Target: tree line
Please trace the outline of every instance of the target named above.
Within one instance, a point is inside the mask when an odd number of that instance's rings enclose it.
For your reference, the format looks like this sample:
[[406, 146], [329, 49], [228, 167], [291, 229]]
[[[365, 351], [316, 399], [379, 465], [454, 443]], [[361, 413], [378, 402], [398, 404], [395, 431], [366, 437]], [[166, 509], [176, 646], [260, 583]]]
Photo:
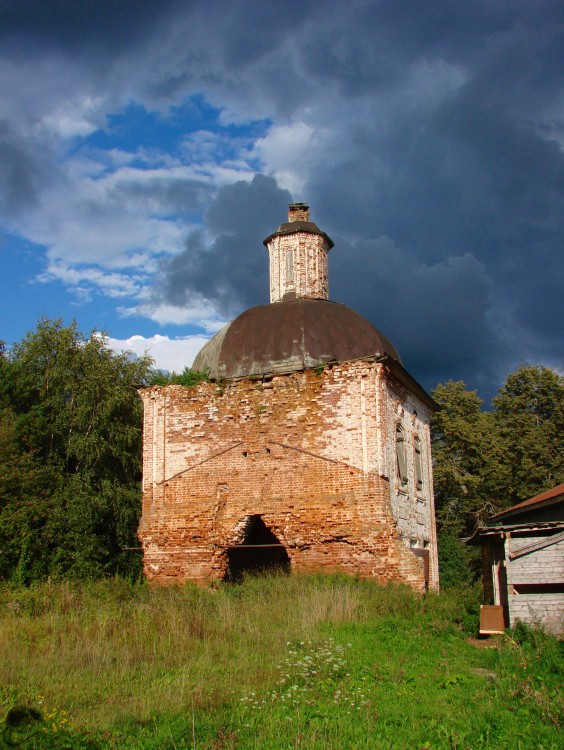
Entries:
[[[141, 506], [142, 406], [136, 390], [147, 385], [172, 383], [190, 386], [204, 377], [186, 368], [182, 374], [165, 375], [153, 369], [151, 357], [132, 358], [109, 349], [105, 336], [95, 333], [85, 337], [74, 324], [65, 327], [60, 320], [41, 319], [34, 330], [8, 352], [0, 347], [0, 579], [26, 584], [50, 576], [60, 578], [88, 578], [115, 575], [140, 576], [141, 562], [137, 532]], [[469, 391], [463, 381], [440, 384], [432, 394], [441, 407], [433, 422], [433, 455], [436, 511], [446, 580], [468, 576], [468, 554], [459, 541], [497, 512], [564, 481], [564, 377], [545, 367], [523, 366], [509, 376], [487, 412], [475, 391]]]
[[435, 502], [439, 529], [457, 536], [468, 536], [494, 514], [546, 490], [564, 481], [564, 378], [549, 368], [538, 366], [522, 366], [509, 375], [492, 402], [492, 410], [485, 411], [481, 400], [474, 391], [468, 391], [463, 381], [438, 385], [432, 393], [440, 408], [433, 421], [433, 458]]
[[432, 436], [434, 487], [441, 570], [441, 586], [469, 581], [479, 566], [476, 558], [480, 551], [461, 545], [460, 539], [469, 536], [480, 526], [487, 524], [492, 515], [564, 482], [564, 377], [547, 367], [523, 365], [509, 375], [493, 400], [491, 410], [485, 411], [477, 392], [467, 390], [464, 382], [450, 382], [437, 386], [432, 395], [441, 407], [434, 417]]
[[62, 321], [39, 320], [37, 328], [0, 359], [0, 578], [26, 583], [49, 576], [80, 578], [139, 573], [139, 557], [126, 548], [139, 546], [135, 531], [139, 519], [142, 437], [141, 432], [142, 406], [136, 389], [149, 383], [151, 375], [151, 360], [147, 357], [132, 359], [109, 349], [103, 336], [93, 334], [85, 338], [74, 324], [65, 328]]

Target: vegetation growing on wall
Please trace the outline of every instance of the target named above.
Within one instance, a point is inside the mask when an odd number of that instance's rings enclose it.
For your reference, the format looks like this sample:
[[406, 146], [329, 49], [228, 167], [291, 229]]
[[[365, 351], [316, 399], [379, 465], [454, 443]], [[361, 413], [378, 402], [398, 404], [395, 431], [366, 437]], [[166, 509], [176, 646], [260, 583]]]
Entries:
[[160, 371], [153, 374], [150, 381], [151, 385], [165, 386], [168, 385], [181, 385], [187, 387], [191, 387], [201, 382], [210, 382], [206, 373], [195, 370], [185, 367], [181, 373], [172, 372], [171, 374]]

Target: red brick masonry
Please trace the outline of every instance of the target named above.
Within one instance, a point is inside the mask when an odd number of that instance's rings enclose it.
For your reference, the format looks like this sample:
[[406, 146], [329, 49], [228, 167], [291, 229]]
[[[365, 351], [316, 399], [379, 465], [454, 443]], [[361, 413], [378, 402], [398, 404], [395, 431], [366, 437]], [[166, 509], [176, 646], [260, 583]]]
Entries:
[[[255, 381], [246, 379], [221, 383], [202, 383], [190, 389], [181, 386], [153, 387], [140, 391], [144, 404], [143, 511], [139, 534], [144, 550], [144, 568], [148, 579], [157, 583], [192, 581], [206, 583], [226, 577], [228, 547], [243, 542], [250, 516], [258, 516], [285, 547], [292, 571], [339, 571], [373, 578], [380, 582], [405, 582], [420, 591], [424, 588], [423, 561], [410, 550], [409, 542], [425, 544], [430, 554], [430, 587], [438, 586], [427, 409], [399, 387], [380, 364], [361, 360]], [[401, 420], [409, 439], [416, 433], [422, 441], [426, 478], [423, 492], [415, 491], [411, 469], [409, 488], [396, 489], [394, 446], [397, 419]]]

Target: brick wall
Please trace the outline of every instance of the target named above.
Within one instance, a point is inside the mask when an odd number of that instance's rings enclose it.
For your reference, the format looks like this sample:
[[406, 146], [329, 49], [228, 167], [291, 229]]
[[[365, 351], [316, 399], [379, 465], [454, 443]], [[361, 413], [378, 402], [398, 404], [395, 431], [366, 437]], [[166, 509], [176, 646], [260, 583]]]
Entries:
[[[292, 571], [341, 571], [373, 578], [381, 582], [404, 581], [420, 591], [424, 586], [422, 561], [409, 548], [415, 543], [430, 550], [432, 588], [438, 585], [427, 414], [423, 405], [391, 381], [383, 366], [375, 362], [358, 361], [273, 378], [268, 381], [241, 380], [224, 383], [203, 383], [189, 390], [181, 386], [155, 387], [141, 391], [144, 404], [143, 513], [139, 533], [143, 548], [146, 577], [159, 583], [189, 580], [204, 582], [225, 577], [227, 569], [227, 548], [243, 541], [246, 525], [251, 516], [259, 516], [286, 549]], [[424, 447], [424, 465], [429, 479], [418, 494], [412, 484], [402, 488], [400, 502], [396, 485], [394, 447], [396, 419], [403, 419], [410, 434], [419, 434]]]
[[[297, 297], [328, 299], [329, 295], [328, 284], [328, 245], [323, 236], [306, 232], [298, 232], [288, 235], [276, 235], [268, 242], [270, 278], [270, 302], [281, 301], [286, 293], [295, 293]], [[291, 258], [288, 263], [287, 256], [291, 252]]]
[[288, 222], [299, 221], [309, 222], [310, 218], [309, 205], [302, 203], [294, 203], [289, 205]]

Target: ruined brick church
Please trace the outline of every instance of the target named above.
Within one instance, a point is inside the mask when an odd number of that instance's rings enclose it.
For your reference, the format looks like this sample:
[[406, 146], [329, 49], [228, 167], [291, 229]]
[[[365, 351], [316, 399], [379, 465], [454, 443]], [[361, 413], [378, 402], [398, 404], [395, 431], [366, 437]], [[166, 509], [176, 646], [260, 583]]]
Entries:
[[143, 545], [145, 574], [150, 581], [161, 583], [191, 581], [204, 583], [239, 577], [243, 572], [274, 568], [291, 572], [336, 571], [372, 578], [380, 582], [406, 582], [417, 590], [439, 587], [429, 423], [436, 404], [403, 367], [398, 352], [384, 335], [351, 308], [328, 300], [328, 254], [334, 242], [310, 220], [307, 204], [290, 204], [288, 220], [264, 241], [270, 260], [270, 304], [250, 308], [218, 332], [200, 351], [192, 368], [207, 372], [210, 380], [190, 388], [181, 386], [151, 387], [141, 391], [144, 407], [143, 503], [139, 536]]

